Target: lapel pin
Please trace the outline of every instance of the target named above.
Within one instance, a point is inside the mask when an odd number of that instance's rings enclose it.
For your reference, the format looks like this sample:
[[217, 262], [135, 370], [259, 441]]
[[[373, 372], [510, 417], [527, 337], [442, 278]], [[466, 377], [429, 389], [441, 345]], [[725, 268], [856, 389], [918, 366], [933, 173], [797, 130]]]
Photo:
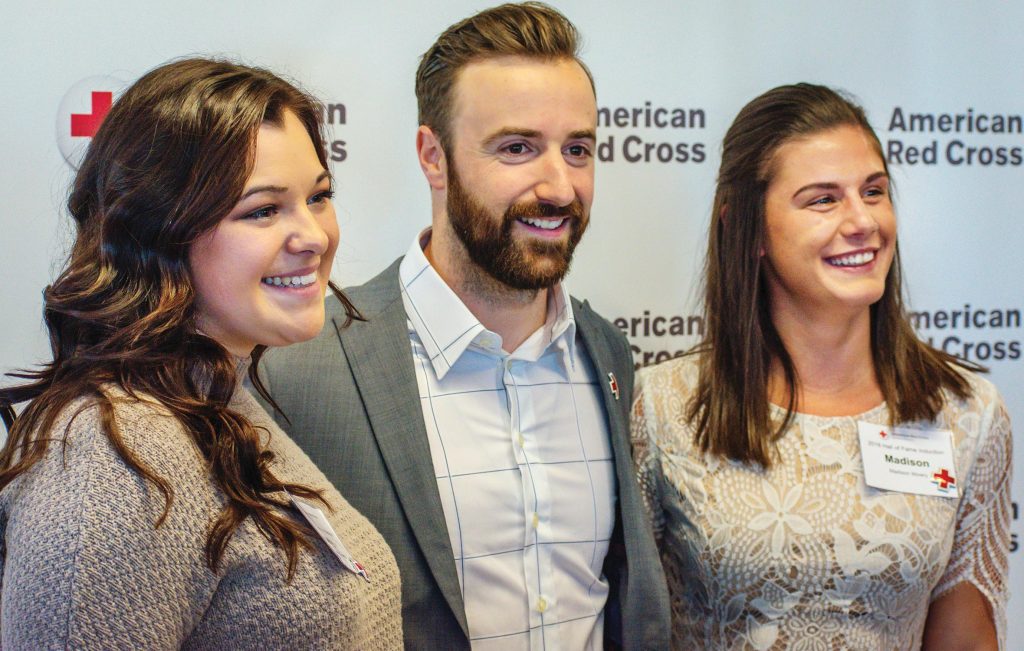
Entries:
[[619, 388], [615, 376], [613, 372], [609, 372], [608, 375], [609, 382], [609, 386], [611, 391], [614, 396], [615, 400], [619, 401], [620, 395]]

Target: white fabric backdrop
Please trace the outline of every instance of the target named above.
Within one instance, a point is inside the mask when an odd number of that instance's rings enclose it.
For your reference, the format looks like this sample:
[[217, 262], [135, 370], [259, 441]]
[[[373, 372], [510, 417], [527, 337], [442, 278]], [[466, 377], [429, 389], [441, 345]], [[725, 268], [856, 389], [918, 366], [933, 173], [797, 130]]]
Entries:
[[[898, 194], [899, 236], [914, 311], [927, 312], [931, 326], [920, 331], [948, 350], [988, 364], [1020, 431], [1024, 431], [1023, 257], [1024, 138], [1018, 122], [1023, 111], [1024, 3], [778, 1], [695, 3], [661, 0], [614, 4], [566, 0], [556, 2], [585, 35], [584, 57], [597, 79], [598, 103], [610, 116], [598, 132], [602, 144], [592, 225], [580, 248], [570, 281], [574, 294], [589, 298], [604, 315], [628, 325], [640, 362], [687, 348], [696, 341], [695, 289], [722, 134], [740, 107], [758, 93], [785, 82], [812, 81], [847, 89], [862, 100], [886, 148], [925, 148], [924, 161], [891, 160]], [[72, 172], [61, 151], [79, 150], [86, 139], [70, 136], [70, 114], [89, 114], [92, 90], [114, 90], [168, 59], [190, 54], [225, 55], [291, 75], [328, 103], [345, 105], [334, 112], [334, 165], [342, 240], [333, 277], [342, 284], [363, 282], [405, 250], [414, 235], [429, 222], [428, 191], [414, 158], [415, 104], [412, 88], [418, 57], [445, 26], [489, 4], [469, 1], [297, 2], [181, 0], [150, 5], [126, 0], [72, 3], [48, 0], [31, 4], [5, 1], [0, 36], [5, 92], [0, 107], [0, 189], [0, 254], [1, 372], [47, 359], [48, 349], [41, 323], [41, 290], [59, 268], [73, 229], [62, 209]], [[644, 109], [649, 101], [651, 109], [683, 109], [685, 127], [661, 127], [632, 124], [633, 108]], [[935, 132], [900, 129], [897, 108], [907, 126], [921, 126], [909, 114], [935, 115]], [[1018, 551], [1012, 558], [1011, 590], [1024, 592], [1024, 561]], [[1018, 116], [1010, 133], [992, 133], [994, 116]], [[690, 335], [655, 335], [673, 316]], [[1011, 614], [1009, 640], [1023, 639], [1024, 624]], [[1017, 461], [1013, 495], [1021, 495], [1024, 462]]]

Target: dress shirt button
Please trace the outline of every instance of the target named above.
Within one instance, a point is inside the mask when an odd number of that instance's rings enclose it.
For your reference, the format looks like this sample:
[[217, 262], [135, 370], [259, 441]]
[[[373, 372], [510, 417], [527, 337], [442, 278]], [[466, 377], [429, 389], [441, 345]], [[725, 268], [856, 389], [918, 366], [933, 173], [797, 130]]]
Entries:
[[532, 517], [532, 528], [537, 529], [539, 525], [539, 515], [535, 512]]
[[537, 601], [536, 607], [538, 611], [542, 613], [546, 611], [548, 603], [544, 597], [540, 597]]
[[516, 440], [520, 448], [524, 447], [525, 445], [525, 441], [524, 437], [520, 434], [518, 434]]

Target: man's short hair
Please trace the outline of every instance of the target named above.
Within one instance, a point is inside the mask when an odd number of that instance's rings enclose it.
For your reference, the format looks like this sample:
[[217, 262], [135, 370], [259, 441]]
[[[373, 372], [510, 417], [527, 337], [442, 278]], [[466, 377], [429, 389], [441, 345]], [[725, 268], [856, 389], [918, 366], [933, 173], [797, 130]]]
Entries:
[[415, 90], [417, 98], [419, 123], [432, 128], [446, 152], [451, 142], [451, 126], [454, 85], [459, 71], [468, 64], [498, 57], [519, 56], [547, 60], [572, 59], [582, 67], [593, 85], [593, 78], [578, 56], [580, 38], [576, 27], [559, 11], [541, 2], [506, 3], [483, 11], [451, 26], [443, 32], [422, 57], [416, 76]]

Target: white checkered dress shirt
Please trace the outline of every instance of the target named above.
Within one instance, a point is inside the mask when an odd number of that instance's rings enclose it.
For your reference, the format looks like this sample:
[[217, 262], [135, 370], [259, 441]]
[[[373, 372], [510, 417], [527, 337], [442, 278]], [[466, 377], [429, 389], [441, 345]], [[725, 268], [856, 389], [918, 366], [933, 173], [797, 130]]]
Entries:
[[482, 326], [428, 263], [420, 247], [429, 237], [429, 229], [412, 244], [399, 269], [424, 418], [474, 649], [601, 649], [608, 584], [601, 572], [614, 524], [616, 498], [613, 459], [598, 380], [587, 355], [576, 342], [576, 328], [567, 291], [560, 285], [549, 292], [547, 322], [513, 353], [503, 352], [501, 337]]

